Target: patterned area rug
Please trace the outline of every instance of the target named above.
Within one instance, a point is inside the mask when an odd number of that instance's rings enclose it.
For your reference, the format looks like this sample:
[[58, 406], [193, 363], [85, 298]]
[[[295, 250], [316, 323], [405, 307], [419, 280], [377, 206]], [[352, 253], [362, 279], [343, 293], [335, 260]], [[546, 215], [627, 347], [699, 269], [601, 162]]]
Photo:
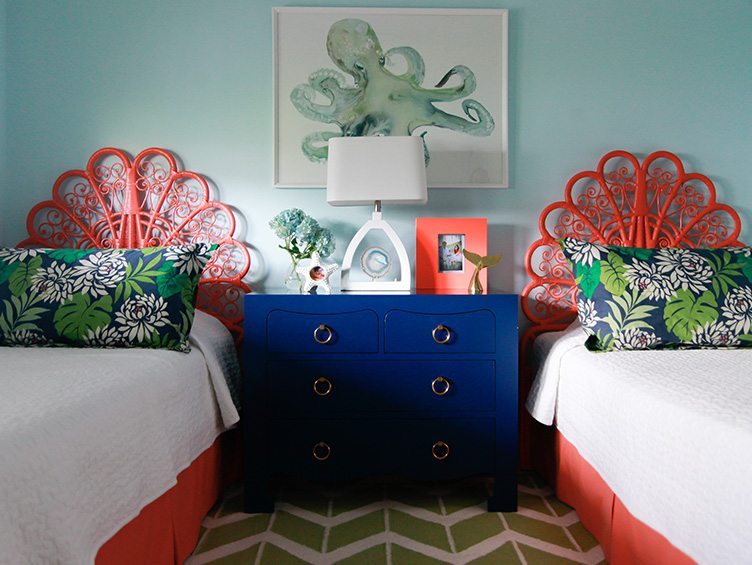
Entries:
[[250, 564], [273, 565], [304, 564], [378, 565], [469, 564], [513, 564], [604, 563], [604, 555], [598, 543], [581, 524], [575, 511], [555, 498], [550, 488], [534, 475], [523, 474], [519, 483], [519, 511], [515, 513], [490, 513], [485, 511], [489, 482], [481, 479], [437, 483], [396, 480], [364, 481], [335, 486], [288, 483], [280, 485], [275, 512], [271, 514], [242, 514], [242, 493], [239, 485], [231, 487], [206, 517], [197, 549], [186, 564], [246, 565]]

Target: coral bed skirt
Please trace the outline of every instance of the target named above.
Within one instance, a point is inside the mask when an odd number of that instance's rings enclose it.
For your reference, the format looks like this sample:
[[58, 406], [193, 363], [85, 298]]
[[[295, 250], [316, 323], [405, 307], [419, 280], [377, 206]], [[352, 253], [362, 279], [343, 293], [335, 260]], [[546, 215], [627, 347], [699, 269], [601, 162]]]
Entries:
[[[100, 548], [96, 560], [97, 565], [130, 565], [134, 563], [149, 563], [155, 565], [176, 565], [182, 563], [193, 551], [197, 542], [202, 519], [217, 499], [228, 479], [226, 469], [232, 469], [231, 476], [238, 472], [237, 459], [228, 465], [228, 454], [235, 453], [238, 442], [237, 434], [229, 433], [220, 437], [187, 468], [178, 475], [177, 484], [143, 509], [138, 516], [126, 525]], [[675, 547], [663, 536], [633, 516], [597, 472], [565, 437], [556, 431], [556, 492], [560, 499], [576, 509], [582, 522], [598, 540], [608, 561], [612, 565], [657, 564], [688, 565], [696, 562]]]
[[557, 468], [556, 473], [556, 492], [559, 499], [575, 508], [583, 524], [598, 540], [602, 547], [606, 558], [611, 565], [659, 564], [683, 565], [694, 564], [693, 560], [674, 546], [663, 536], [633, 516], [592, 466], [581, 456], [577, 450], [561, 433], [556, 431]]
[[171, 565], [182, 564], [193, 551], [197, 543], [202, 520], [220, 495], [226, 482], [234, 477], [228, 477], [228, 469], [236, 470], [231, 460], [238, 442], [234, 429], [222, 435], [206, 450], [195, 459], [192, 464], [178, 475], [176, 485], [142, 509], [138, 516], [128, 523], [99, 549], [96, 559], [96, 565], [132, 565], [136, 563], [148, 563], [152, 565]]

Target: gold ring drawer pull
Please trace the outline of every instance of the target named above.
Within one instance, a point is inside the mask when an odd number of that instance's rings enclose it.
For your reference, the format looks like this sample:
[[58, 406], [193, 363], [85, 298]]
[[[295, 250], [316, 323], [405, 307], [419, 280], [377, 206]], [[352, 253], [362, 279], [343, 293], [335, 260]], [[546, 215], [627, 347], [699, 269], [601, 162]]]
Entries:
[[444, 344], [448, 343], [451, 338], [451, 332], [449, 328], [440, 324], [432, 330], [432, 337], [434, 341], [438, 344]]
[[433, 393], [439, 396], [443, 396], [447, 394], [451, 388], [451, 384], [449, 380], [441, 376], [439, 376], [432, 381], [431, 386]]
[[314, 445], [312, 452], [314, 458], [319, 461], [323, 461], [328, 459], [331, 454], [331, 447], [325, 442], [322, 441]]
[[321, 323], [313, 332], [313, 336], [315, 341], [320, 344], [328, 344], [331, 340], [333, 336], [332, 330], [327, 326]]
[[449, 445], [442, 441], [438, 441], [432, 445], [432, 454], [435, 459], [440, 461], [445, 459], [449, 456], [450, 450]]
[[328, 378], [324, 377], [320, 377], [314, 381], [313, 385], [313, 389], [316, 395], [323, 397], [327, 396], [332, 392], [333, 386], [332, 382]]

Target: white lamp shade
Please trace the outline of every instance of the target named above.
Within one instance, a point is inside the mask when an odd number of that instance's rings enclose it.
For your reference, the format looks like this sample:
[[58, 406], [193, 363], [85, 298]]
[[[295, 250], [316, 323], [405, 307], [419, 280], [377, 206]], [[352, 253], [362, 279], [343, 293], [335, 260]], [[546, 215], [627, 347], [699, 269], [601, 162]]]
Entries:
[[335, 206], [366, 205], [371, 204], [378, 200], [385, 203], [422, 204], [427, 203], [426, 174], [422, 139], [417, 136], [372, 136], [370, 137], [337, 137], [329, 139], [328, 148], [327, 183], [327, 202]]

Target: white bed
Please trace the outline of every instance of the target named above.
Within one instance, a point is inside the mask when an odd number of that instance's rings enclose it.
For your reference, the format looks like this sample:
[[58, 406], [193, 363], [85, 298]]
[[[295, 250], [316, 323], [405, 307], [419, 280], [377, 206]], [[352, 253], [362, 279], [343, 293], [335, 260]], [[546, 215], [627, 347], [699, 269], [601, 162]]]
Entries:
[[0, 347], [0, 563], [21, 563], [180, 564], [194, 549], [203, 517], [221, 491], [223, 482], [236, 472], [236, 434], [222, 434], [238, 422], [239, 369], [236, 348], [242, 337], [242, 297], [250, 290], [243, 280], [250, 268], [250, 257], [245, 245], [234, 239], [236, 217], [226, 205], [211, 199], [207, 181], [196, 172], [180, 170], [172, 153], [160, 148], [147, 148], [132, 158], [120, 149], [107, 147], [94, 152], [84, 169], [66, 171], [52, 184], [52, 198], [33, 205], [26, 222], [29, 236], [17, 246], [74, 250], [155, 247], [197, 243], [218, 245], [199, 277], [190, 353], [152, 349], [26, 348]]
[[596, 470], [634, 516], [670, 540], [672, 544], [700, 563], [737, 564], [748, 556], [752, 517], [752, 488], [748, 485], [752, 460], [752, 350], [714, 350], [591, 352], [584, 347], [586, 335], [576, 321], [567, 331], [547, 333], [537, 339], [533, 350], [540, 367], [527, 401], [527, 409], [541, 424], [554, 425]]
[[[691, 349], [591, 352], [584, 346], [587, 336], [577, 323], [570, 325], [577, 314], [578, 283], [559, 245], [561, 237], [626, 248], [721, 248], [740, 245], [741, 218], [732, 207], [718, 202], [712, 180], [699, 173], [686, 173], [682, 161], [673, 153], [658, 150], [641, 160], [626, 151], [611, 151], [602, 157], [594, 170], [578, 172], [567, 183], [562, 200], [551, 203], [542, 211], [539, 221], [540, 238], [531, 245], [526, 256], [526, 268], [531, 280], [523, 291], [522, 309], [532, 323], [522, 339], [528, 362], [521, 390], [530, 389], [525, 406], [538, 423], [522, 418], [523, 458], [554, 480], [559, 497], [576, 508], [583, 522], [600, 541], [607, 559], [614, 564], [653, 563], [748, 563], [752, 524], [752, 491], [747, 480], [752, 456], [752, 349]], [[601, 288], [609, 282], [609, 271], [587, 281], [579, 270], [579, 287]], [[587, 323], [606, 323], [606, 317], [587, 318]]]
[[228, 330], [214, 317], [197, 311], [191, 335], [192, 351], [187, 354], [172, 351], [134, 349], [0, 348], [0, 509], [0, 562], [9, 564], [30, 563], [93, 563], [98, 548], [146, 506], [175, 484], [175, 477], [239, 419], [228, 382], [237, 387], [239, 372], [234, 343]]

